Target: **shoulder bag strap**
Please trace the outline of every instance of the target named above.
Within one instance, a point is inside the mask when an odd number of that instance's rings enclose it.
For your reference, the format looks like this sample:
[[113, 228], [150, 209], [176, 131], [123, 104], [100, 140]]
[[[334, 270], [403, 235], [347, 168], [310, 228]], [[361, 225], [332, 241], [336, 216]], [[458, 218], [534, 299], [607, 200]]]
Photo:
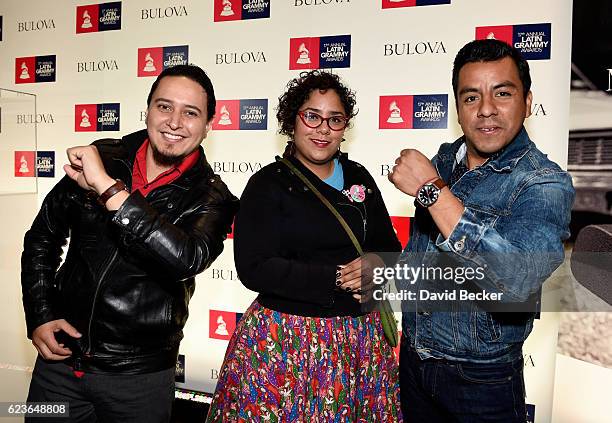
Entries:
[[364, 252], [359, 242], [350, 227], [345, 220], [335, 208], [320, 192], [302, 172], [298, 169], [288, 160], [282, 157], [279, 161], [286, 165], [321, 201], [335, 216], [351, 240], [359, 255], [363, 255]]

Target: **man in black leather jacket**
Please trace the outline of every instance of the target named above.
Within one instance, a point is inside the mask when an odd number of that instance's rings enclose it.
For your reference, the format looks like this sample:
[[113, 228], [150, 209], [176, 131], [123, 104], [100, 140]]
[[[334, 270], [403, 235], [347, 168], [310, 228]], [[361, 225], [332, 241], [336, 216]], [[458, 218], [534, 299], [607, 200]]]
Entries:
[[[116, 139], [98, 140], [89, 146], [75, 147], [68, 150], [69, 165], [63, 166], [67, 175], [48, 194], [30, 230], [26, 233], [22, 258], [22, 288], [28, 335], [39, 352], [27, 401], [69, 402], [71, 421], [161, 422], [169, 420], [174, 392], [174, 368], [188, 313], [188, 303], [194, 291], [194, 277], [207, 268], [220, 253], [238, 207], [238, 201], [210, 167], [200, 145], [210, 129], [215, 111], [215, 98], [211, 81], [201, 68], [182, 64], [162, 72], [152, 86], [148, 99], [147, 129]], [[58, 271], [62, 248], [69, 236], [70, 242], [64, 263]]]

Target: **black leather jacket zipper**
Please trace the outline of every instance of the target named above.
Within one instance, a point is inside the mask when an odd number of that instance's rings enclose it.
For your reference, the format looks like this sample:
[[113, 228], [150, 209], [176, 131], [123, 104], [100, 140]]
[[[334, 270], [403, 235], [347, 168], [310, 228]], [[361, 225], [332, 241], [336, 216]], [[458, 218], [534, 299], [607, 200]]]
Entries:
[[89, 356], [92, 352], [92, 339], [93, 341], [92, 330], [93, 316], [94, 316], [97, 299], [100, 288], [110, 268], [118, 254], [118, 250], [115, 249], [108, 263], [101, 274], [95, 291], [92, 306], [92, 310], [90, 316], [88, 327], [88, 347], [84, 353]]

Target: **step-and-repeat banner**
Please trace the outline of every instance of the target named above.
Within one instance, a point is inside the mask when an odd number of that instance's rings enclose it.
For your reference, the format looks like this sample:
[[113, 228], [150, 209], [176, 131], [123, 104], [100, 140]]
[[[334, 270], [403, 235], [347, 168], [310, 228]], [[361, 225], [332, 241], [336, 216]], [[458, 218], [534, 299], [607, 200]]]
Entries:
[[[101, 2], [76, 1], [4, 0], [0, 5], [0, 87], [37, 95], [37, 111], [10, 116], [11, 125], [36, 126], [37, 148], [14, 141], [14, 150], [0, 157], [0, 180], [16, 187], [18, 179], [38, 177], [39, 202], [61, 177], [66, 148], [106, 137], [116, 137], [145, 127], [146, 97], [154, 78], [166, 67], [189, 62], [205, 68], [214, 83], [218, 104], [212, 132], [203, 144], [211, 165], [236, 195], [240, 195], [249, 177], [281, 152], [286, 141], [276, 133], [275, 107], [287, 81], [305, 69], [325, 69], [338, 73], [357, 94], [359, 112], [341, 147], [370, 170], [381, 189], [402, 244], [406, 242], [414, 201], [398, 191], [388, 181], [386, 176], [401, 148], [416, 148], [431, 157], [441, 144], [460, 136], [451, 84], [452, 61], [459, 48], [472, 39], [493, 37], [512, 43], [529, 59], [533, 77], [533, 116], [525, 123], [534, 141], [554, 160], [565, 166], [567, 158], [568, 115], [572, 0], [513, 1], [495, 0], [162, 0]], [[256, 295], [240, 285], [233, 262], [233, 242], [230, 237], [220, 258], [199, 278], [181, 351], [177, 380], [180, 387], [212, 393], [227, 344], [238, 319]], [[527, 394], [533, 421], [544, 422], [550, 419], [558, 315], [543, 312], [525, 348]]]

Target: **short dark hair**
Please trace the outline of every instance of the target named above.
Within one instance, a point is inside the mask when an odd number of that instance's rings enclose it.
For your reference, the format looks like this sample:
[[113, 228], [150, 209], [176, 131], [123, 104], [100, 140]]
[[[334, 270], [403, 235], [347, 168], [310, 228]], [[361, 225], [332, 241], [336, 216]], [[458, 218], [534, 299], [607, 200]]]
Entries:
[[285, 92], [279, 98], [279, 103], [277, 107], [277, 117], [280, 126], [279, 133], [292, 137], [294, 133], [296, 118], [299, 110], [309, 97], [314, 90], [319, 90], [323, 92], [330, 90], [334, 90], [339, 97], [344, 109], [347, 118], [350, 119], [357, 114], [355, 107], [356, 102], [355, 93], [342, 83], [338, 75], [323, 71], [315, 70], [307, 72], [302, 72], [299, 77], [293, 79], [288, 82]]
[[177, 65], [163, 70], [152, 85], [147, 100], [147, 107], [149, 106], [154, 92], [157, 88], [160, 82], [164, 77], [175, 76], [182, 76], [190, 79], [202, 86], [207, 95], [207, 120], [211, 120], [215, 116], [216, 100], [212, 83], [206, 72], [197, 65], [188, 64], [186, 65]]
[[460, 49], [455, 58], [453, 67], [452, 82], [455, 101], [457, 104], [457, 94], [459, 74], [462, 67], [468, 63], [497, 61], [509, 56], [517, 66], [519, 77], [523, 86], [523, 94], [525, 99], [531, 87], [531, 77], [528, 63], [517, 49], [502, 41], [494, 39], [484, 39], [482, 40], [475, 40], [468, 43]]

